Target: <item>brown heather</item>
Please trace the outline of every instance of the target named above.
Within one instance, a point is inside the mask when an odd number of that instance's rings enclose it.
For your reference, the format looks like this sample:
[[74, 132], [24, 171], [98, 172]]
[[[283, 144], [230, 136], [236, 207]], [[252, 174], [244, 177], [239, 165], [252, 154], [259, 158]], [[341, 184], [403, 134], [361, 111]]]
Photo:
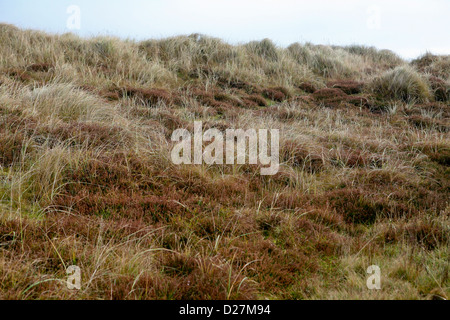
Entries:
[[[426, 55], [408, 63], [387, 50], [359, 46], [341, 47], [295, 43], [284, 50], [267, 39], [234, 46], [199, 34], [138, 42], [102, 37], [82, 39], [71, 34], [49, 35], [0, 23], [0, 299], [443, 299], [450, 298], [449, 257], [450, 226], [449, 222], [450, 154], [449, 56]], [[280, 128], [280, 170], [275, 176], [260, 176], [258, 165], [174, 166], [170, 160], [171, 134], [177, 128], [192, 129], [194, 119], [203, 121], [204, 128]], [[69, 291], [65, 284], [67, 266], [78, 265], [82, 271], [82, 290]], [[366, 267], [379, 264], [382, 274], [382, 290], [372, 291], [366, 288]]]

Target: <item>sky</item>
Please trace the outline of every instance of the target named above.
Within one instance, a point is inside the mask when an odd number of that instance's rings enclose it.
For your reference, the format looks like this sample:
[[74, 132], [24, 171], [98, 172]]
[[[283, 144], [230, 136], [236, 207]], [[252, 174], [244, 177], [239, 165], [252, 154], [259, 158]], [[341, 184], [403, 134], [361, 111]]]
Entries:
[[294, 42], [335, 45], [346, 45], [357, 44], [392, 50], [404, 58], [411, 59], [427, 52], [439, 54], [450, 54], [450, 0], [269, 0], [35, 0], [0, 0], [0, 23], [10, 23], [22, 28], [42, 30], [53, 33], [63, 33], [70, 32], [83, 36], [107, 35], [140, 40], [185, 34], [200, 33], [220, 38], [230, 43], [241, 43], [269, 38], [280, 46], [287, 46]]

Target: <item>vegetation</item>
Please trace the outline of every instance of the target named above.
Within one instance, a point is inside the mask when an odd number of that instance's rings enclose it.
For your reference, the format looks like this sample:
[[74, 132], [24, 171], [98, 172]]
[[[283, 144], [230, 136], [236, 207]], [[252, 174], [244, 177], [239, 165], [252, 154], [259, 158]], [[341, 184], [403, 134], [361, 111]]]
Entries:
[[[358, 46], [336, 47], [297, 43], [281, 49], [268, 40], [233, 46], [211, 37], [195, 35], [137, 42], [108, 38], [81, 39], [71, 34], [51, 35], [0, 24], [0, 299], [448, 299], [450, 295], [449, 261], [450, 221], [449, 211], [450, 163], [449, 118], [450, 56], [426, 55], [408, 64], [390, 51]], [[171, 135], [176, 128], [192, 129], [194, 120], [202, 120], [206, 128], [275, 128], [280, 130], [281, 166], [276, 176], [261, 176], [258, 165], [175, 165], [170, 161]], [[68, 290], [66, 268], [71, 265], [82, 268], [82, 290]], [[380, 265], [382, 290], [368, 290], [366, 268], [371, 265]]]
[[422, 102], [430, 100], [430, 86], [422, 76], [412, 68], [408, 66], [400, 66], [383, 74], [379, 77], [373, 80], [370, 84], [374, 93], [380, 95], [384, 98], [399, 99], [407, 102], [418, 101]]

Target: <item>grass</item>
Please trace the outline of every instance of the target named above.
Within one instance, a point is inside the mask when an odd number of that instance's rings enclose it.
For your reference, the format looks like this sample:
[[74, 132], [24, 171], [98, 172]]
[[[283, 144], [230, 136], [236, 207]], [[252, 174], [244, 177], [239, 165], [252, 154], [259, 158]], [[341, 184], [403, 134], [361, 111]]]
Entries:
[[[0, 24], [0, 299], [433, 299], [449, 299], [450, 290], [448, 246], [450, 238], [449, 207], [449, 91], [448, 56], [426, 55], [408, 63], [390, 51], [360, 46], [339, 47], [297, 43], [282, 49], [267, 39], [237, 46], [199, 34], [138, 42], [102, 37], [83, 39], [71, 34], [51, 35]], [[280, 170], [275, 176], [261, 176], [259, 165], [175, 165], [170, 161], [172, 131], [179, 128], [193, 129], [193, 121], [202, 121], [205, 128], [280, 129]], [[366, 288], [366, 268], [374, 263], [381, 267], [382, 289], [373, 291]], [[72, 264], [81, 267], [82, 287], [79, 291], [66, 289], [66, 268]]]
[[430, 86], [424, 77], [419, 74], [419, 73], [409, 66], [400, 66], [383, 74], [379, 77], [373, 80], [369, 85], [372, 89], [373, 93], [381, 96], [382, 99], [399, 99], [409, 103], [411, 101], [426, 102], [431, 98], [430, 90], [431, 90]]

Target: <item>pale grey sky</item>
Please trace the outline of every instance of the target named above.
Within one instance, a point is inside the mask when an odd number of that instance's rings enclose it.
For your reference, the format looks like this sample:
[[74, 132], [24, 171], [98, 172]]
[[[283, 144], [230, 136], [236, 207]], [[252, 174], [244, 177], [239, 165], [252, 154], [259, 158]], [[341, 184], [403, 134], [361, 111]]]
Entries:
[[[278, 45], [285, 46], [295, 42], [311, 42], [317, 44], [333, 44], [338, 45], [359, 44], [375, 46], [381, 49], [391, 49], [406, 58], [413, 58], [428, 51], [440, 54], [450, 54], [450, 0], [444, 0], [287, 0], [43, 0], [39, 1], [23, 0], [0, 0], [0, 22], [9, 23], [25, 28], [37, 29], [57, 33], [71, 32], [84, 36], [90, 36], [104, 34], [140, 40], [151, 38], [158, 38], [182, 34], [201, 33], [221, 38], [230, 43], [246, 42], [270, 37]], [[80, 29], [70, 29], [67, 25], [75, 27], [76, 11], [66, 12], [72, 4], [80, 9]]]

